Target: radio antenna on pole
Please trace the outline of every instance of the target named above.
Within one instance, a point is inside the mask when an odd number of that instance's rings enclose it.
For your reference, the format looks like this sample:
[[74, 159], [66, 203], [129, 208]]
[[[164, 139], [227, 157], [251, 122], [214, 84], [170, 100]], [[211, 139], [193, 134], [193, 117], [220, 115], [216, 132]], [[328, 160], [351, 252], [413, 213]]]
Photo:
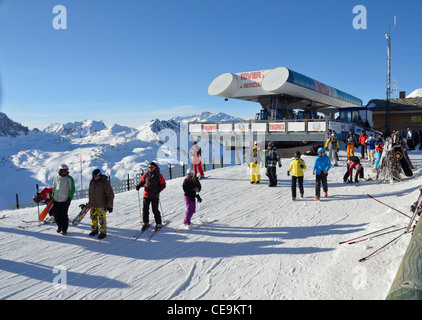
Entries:
[[[386, 113], [385, 132], [386, 136], [390, 136], [390, 107], [391, 85], [391, 37], [390, 33], [391, 27], [389, 26], [388, 32], [385, 36], [387, 40], [387, 80], [386, 101]], [[394, 29], [396, 29], [396, 14], [394, 17]]]

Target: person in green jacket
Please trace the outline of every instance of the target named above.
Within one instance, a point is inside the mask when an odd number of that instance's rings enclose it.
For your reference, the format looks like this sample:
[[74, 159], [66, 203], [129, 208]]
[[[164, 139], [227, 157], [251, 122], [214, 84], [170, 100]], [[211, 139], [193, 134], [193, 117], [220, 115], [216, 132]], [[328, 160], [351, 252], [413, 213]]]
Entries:
[[68, 209], [73, 198], [75, 191], [75, 187], [74, 180], [69, 174], [69, 169], [66, 164], [62, 164], [59, 168], [58, 175], [54, 180], [53, 185], [52, 198], [54, 202], [51, 210], [53, 213], [56, 223], [58, 227], [57, 232], [63, 235], [67, 235], [68, 223]]
[[297, 182], [298, 182], [300, 194], [303, 199], [304, 193], [303, 181], [304, 177], [304, 170], [306, 170], [306, 166], [304, 161], [301, 158], [300, 160], [301, 154], [299, 151], [296, 151], [295, 156], [295, 158], [291, 163], [288, 169], [287, 174], [288, 175], [290, 175], [290, 171], [292, 171], [292, 181], [291, 186], [292, 196], [292, 200], [296, 200], [296, 188]]

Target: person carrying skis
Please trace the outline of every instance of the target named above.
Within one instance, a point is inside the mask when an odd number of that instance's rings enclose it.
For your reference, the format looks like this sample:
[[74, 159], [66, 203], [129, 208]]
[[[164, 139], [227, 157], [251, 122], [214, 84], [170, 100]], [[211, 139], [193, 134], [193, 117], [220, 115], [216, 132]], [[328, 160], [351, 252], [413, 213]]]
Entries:
[[164, 178], [161, 174], [158, 165], [154, 162], [150, 162], [148, 168], [148, 172], [144, 174], [140, 180], [140, 183], [135, 187], [138, 192], [141, 187], [144, 187], [143, 198], [142, 221], [143, 223], [142, 230], [148, 229], [149, 225], [149, 207], [151, 203], [152, 209], [154, 216], [156, 224], [156, 230], [163, 226], [162, 225], [161, 213], [158, 208], [159, 204], [159, 196], [160, 192], [166, 188], [166, 182]]
[[329, 157], [334, 166], [338, 166], [337, 159], [337, 152], [339, 149], [339, 143], [337, 139], [335, 134], [331, 134], [329, 138], [326, 140], [325, 147], [329, 152]]
[[196, 200], [197, 198], [199, 203], [203, 200], [196, 193], [201, 191], [201, 185], [199, 181], [195, 175], [192, 169], [187, 169], [187, 175], [183, 182], [182, 186], [184, 193], [184, 198], [186, 205], [187, 210], [186, 211], [185, 217], [183, 222], [185, 227], [190, 230], [191, 224], [191, 219], [193, 215], [196, 211]]
[[265, 157], [265, 164], [266, 170], [267, 168], [266, 174], [269, 178], [269, 187], [273, 187], [277, 186], [277, 181], [276, 168], [277, 162], [279, 167], [281, 167], [281, 163], [280, 158], [273, 142], [269, 142], [267, 146], [267, 151]]
[[349, 158], [349, 157], [354, 155], [354, 150], [355, 146], [358, 146], [358, 143], [355, 135], [352, 130], [353, 129], [350, 129], [348, 134], [346, 137], [347, 158], [348, 160]]
[[318, 155], [315, 160], [313, 170], [313, 174], [316, 175], [315, 196], [315, 200], [320, 200], [320, 193], [321, 185], [322, 183], [324, 193], [324, 197], [328, 197], [328, 184], [327, 182], [328, 172], [331, 167], [331, 162], [329, 158], [325, 153], [325, 148], [318, 148]]
[[260, 149], [257, 142], [255, 142], [251, 153], [251, 160], [249, 164], [250, 168], [251, 182], [252, 184], [256, 183], [260, 183], [260, 168], [261, 158], [259, 154]]
[[[105, 175], [101, 174], [100, 169], [95, 169], [92, 173], [92, 179], [89, 185], [89, 205], [91, 206], [90, 210], [91, 226], [91, 232], [88, 236], [95, 236], [100, 232], [98, 239], [102, 239], [106, 237], [107, 226], [106, 217], [106, 213], [107, 211], [111, 213], [113, 209], [114, 192], [108, 179]], [[98, 225], [100, 225], [99, 231], [98, 229]]]
[[67, 235], [68, 225], [68, 211], [70, 204], [75, 192], [75, 187], [74, 180], [69, 174], [69, 169], [66, 164], [62, 164], [59, 168], [58, 175], [55, 179], [53, 183], [52, 198], [54, 202], [51, 210], [58, 228], [57, 227], [57, 232], [63, 235]]
[[303, 198], [304, 192], [303, 184], [304, 174], [304, 170], [306, 170], [306, 166], [304, 161], [301, 158], [300, 160], [301, 154], [299, 151], [296, 151], [295, 156], [295, 158], [291, 163], [288, 169], [287, 173], [288, 177], [290, 175], [290, 171], [292, 171], [292, 181], [291, 186], [292, 196], [292, 200], [296, 200], [296, 181], [298, 181], [299, 189], [301, 197]]
[[201, 160], [201, 156], [202, 150], [198, 145], [197, 141], [195, 141], [194, 140], [193, 145], [190, 150], [190, 154], [192, 158], [192, 162], [195, 175], [196, 176], [199, 170], [200, 178], [204, 178], [204, 173], [202, 167]]

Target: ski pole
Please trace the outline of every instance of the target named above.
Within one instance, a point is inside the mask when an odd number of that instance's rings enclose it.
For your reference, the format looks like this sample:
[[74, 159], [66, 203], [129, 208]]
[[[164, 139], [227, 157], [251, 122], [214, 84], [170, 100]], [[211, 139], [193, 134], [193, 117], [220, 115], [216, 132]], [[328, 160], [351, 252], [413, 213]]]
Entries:
[[399, 231], [404, 229], [406, 228], [399, 228], [401, 229], [397, 229], [383, 233], [370, 237], [365, 238], [360, 240], [349, 242], [349, 246], [351, 244], [353, 244], [361, 242], [368, 240], [370, 240], [377, 237], [385, 235], [391, 233]]
[[409, 218], [411, 218], [410, 216], [390, 206], [384, 203], [379, 200], [368, 194], [367, 195], [367, 196], [384, 205], [396, 211]]
[[161, 203], [161, 202], [159, 198], [159, 203], [161, 211], [162, 219], [164, 222], [165, 220], [165, 218]]
[[348, 243], [354, 240], [356, 240], [366, 236], [368, 236], [372, 234], [380, 232], [394, 227], [396, 226], [394, 225], [392, 226], [378, 230], [362, 235], [352, 239], [343, 241], [338, 244], [341, 244]]
[[406, 234], [407, 233], [403, 233], [401, 234], [397, 237], [390, 241], [386, 244], [373, 252], [369, 255], [359, 260], [359, 262], [363, 262], [367, 260], [375, 254], [395, 241], [396, 241], [402, 236]]
[[138, 197], [138, 205], [140, 213], [140, 216], [141, 224], [143, 223], [142, 221], [142, 217], [141, 204], [139, 190], [137, 191]]

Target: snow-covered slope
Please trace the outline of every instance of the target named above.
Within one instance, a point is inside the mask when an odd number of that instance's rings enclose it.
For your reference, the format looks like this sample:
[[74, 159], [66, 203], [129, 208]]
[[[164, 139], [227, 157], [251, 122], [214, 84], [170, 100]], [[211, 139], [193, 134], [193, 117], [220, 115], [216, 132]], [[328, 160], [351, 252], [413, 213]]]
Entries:
[[[102, 241], [89, 237], [90, 220], [88, 215], [77, 228], [70, 225], [67, 236], [57, 234], [54, 225], [27, 224], [28, 228], [21, 230], [22, 220], [36, 220], [37, 208], [0, 212], [0, 240], [2, 247], [0, 262], [0, 299], [39, 299], [44, 301], [58, 299], [134, 299], [138, 300], [235, 299], [255, 300], [298, 299], [342, 300], [359, 299], [385, 299], [411, 236], [407, 234], [365, 262], [359, 263], [359, 259], [368, 255], [394, 238], [398, 233], [386, 235], [353, 245], [338, 243], [366, 233], [394, 225], [406, 227], [408, 218], [367, 197], [367, 193], [403, 212], [409, 213], [409, 207], [417, 198], [422, 182], [421, 172], [416, 172], [413, 178], [404, 179], [401, 183], [381, 184], [375, 181], [362, 182], [359, 186], [343, 183], [345, 152], [340, 150], [340, 166], [331, 169], [329, 175], [329, 197], [318, 202], [314, 200], [314, 177], [309, 168], [305, 173], [305, 198], [291, 201], [290, 179], [285, 173], [291, 159], [282, 159], [283, 168], [278, 170], [279, 185], [275, 188], [268, 188], [268, 182], [262, 168], [263, 183], [256, 185], [249, 184], [249, 171], [246, 165], [217, 169], [211, 172], [209, 178], [201, 181], [203, 188], [201, 195], [203, 201], [193, 220], [200, 218], [216, 222], [189, 232], [180, 233], [185, 210], [182, 187], [182, 178], [171, 180], [161, 196], [163, 217], [170, 220], [169, 224], [149, 242], [129, 239], [140, 229], [140, 211], [136, 190], [117, 194], [113, 212], [108, 215], [108, 236]], [[68, 214], [73, 218], [86, 200], [74, 200]], [[412, 151], [409, 156], [419, 169], [422, 164], [422, 152]], [[305, 161], [310, 169], [315, 157], [304, 156]], [[364, 160], [365, 169], [369, 174], [370, 168]], [[168, 311], [160, 309], [157, 314]]]

